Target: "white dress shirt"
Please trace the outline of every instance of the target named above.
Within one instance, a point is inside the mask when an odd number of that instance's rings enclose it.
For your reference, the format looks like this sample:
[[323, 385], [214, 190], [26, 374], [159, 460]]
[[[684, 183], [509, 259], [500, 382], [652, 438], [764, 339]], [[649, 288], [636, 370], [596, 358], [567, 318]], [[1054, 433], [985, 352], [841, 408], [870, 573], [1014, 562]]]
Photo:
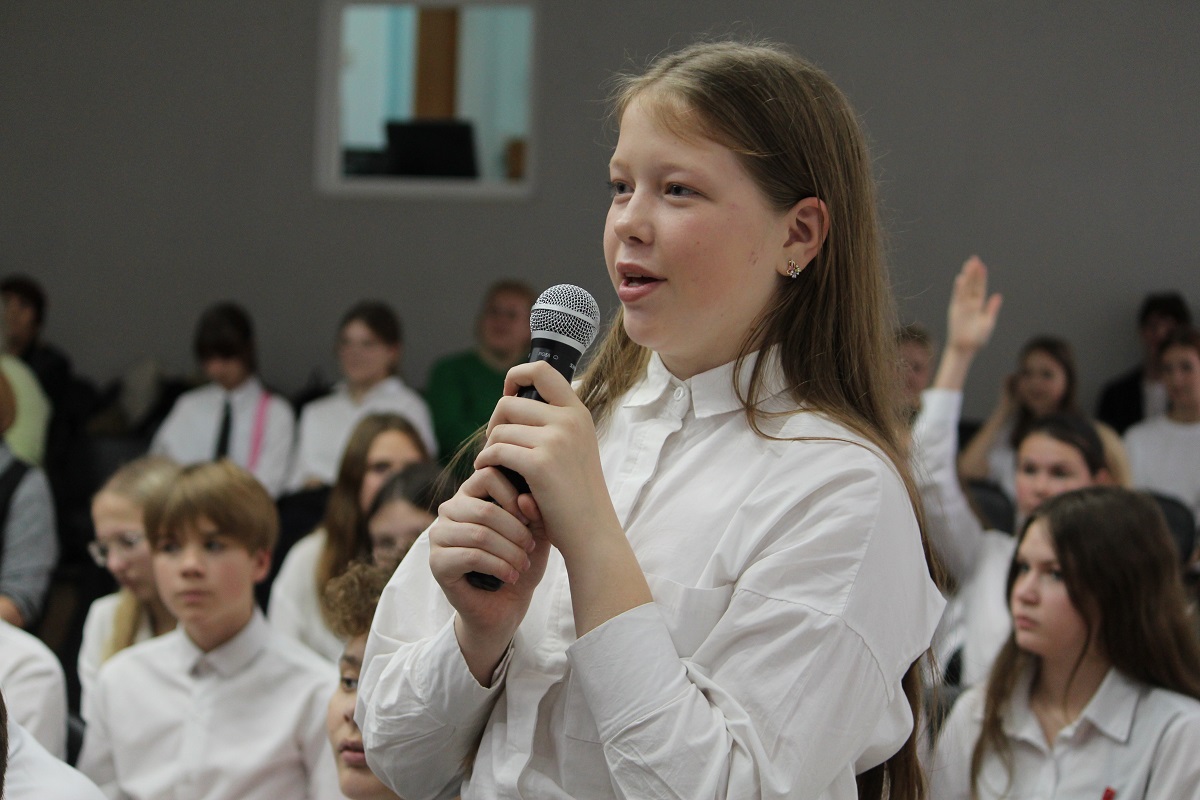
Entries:
[[50, 753], [27, 731], [10, 718], [8, 725], [9, 748], [8, 753], [9, 760], [4, 785], [4, 800], [105, 800], [105, 795], [85, 776]]
[[[576, 639], [566, 570], [558, 550], [552, 550], [547, 570], [490, 690], [470, 676], [454, 636], [451, 609], [429, 571], [426, 533], [389, 582], [376, 613], [360, 681], [357, 714], [373, 769], [407, 800], [457, 795], [462, 760], [483, 736], [463, 797], [857, 798], [855, 776], [892, 756], [911, 733], [912, 717], [899, 681], [928, 645], [944, 603], [927, 572], [914, 514], [902, 481], [884, 458], [849, 430], [815, 413], [796, 413], [763, 421], [767, 431], [779, 437], [816, 437], [807, 441], [775, 441], [754, 434], [734, 392], [732, 364], [680, 382], [654, 356], [645, 377], [615, 407], [599, 438], [602, 464], [615, 509], [649, 582], [655, 601], [625, 612]], [[792, 408], [777, 370], [769, 368], [772, 411]]]
[[[1112, 668], [1078, 719], [1062, 730], [1050, 746], [1028, 702], [1031, 676], [1026, 674], [1016, 688], [1002, 724], [1014, 754], [1011, 775], [994, 753], [987, 756], [980, 771], [979, 800], [1103, 800], [1200, 800], [1200, 702], [1190, 697], [1140, 684]], [[929, 772], [932, 800], [968, 800], [970, 796], [970, 761], [982, 727], [984, 687], [977, 687], [960, 696], [940, 736]]]
[[437, 447], [428, 406], [418, 393], [393, 376], [386, 379], [367, 391], [357, 404], [351, 397], [345, 384], [339, 384], [332, 393], [305, 405], [301, 412], [294, 464], [289, 483], [289, 490], [301, 489], [310, 479], [331, 485], [334, 481], [345, 446], [356, 424], [369, 413], [392, 412], [405, 417], [417, 430], [431, 457], [437, 457]]
[[[104, 660], [103, 656], [112, 638], [116, 612], [124, 595], [121, 591], [95, 599], [88, 609], [83, 629], [78, 659], [78, 676], [80, 684], [81, 707], [86, 709], [86, 699], [95, 684], [96, 677]], [[153, 628], [148, 613], [141, 613], [135, 633], [134, 643], [142, 642], [153, 637]]]
[[962, 646], [962, 685], [969, 686], [985, 681], [997, 654], [1012, 632], [1007, 593], [1007, 575], [1017, 545], [1014, 536], [1001, 531], [985, 530], [971, 509], [958, 480], [955, 461], [962, 392], [933, 388], [922, 393], [922, 408], [913, 427], [916, 480], [926, 513], [926, 532], [931, 545], [959, 587], [949, 603], [944, 620], [951, 623], [939, 628], [936, 651], [943, 664], [954, 650]]
[[303, 644], [328, 661], [338, 663], [346, 643], [328, 627], [323, 616], [315, 576], [317, 565], [326, 542], [326, 533], [322, 527], [305, 536], [290, 548], [271, 587], [268, 609], [268, 621], [276, 631]]
[[256, 376], [251, 376], [230, 392], [213, 382], [182, 394], [154, 436], [150, 452], [165, 455], [182, 464], [201, 463], [214, 458], [226, 398], [230, 401], [231, 417], [228, 457], [241, 467], [249, 469], [260, 405], [264, 396], [268, 398], [257, 459], [251, 472], [274, 497], [282, 492], [290, 463], [295, 423], [292, 408], [286, 400], [267, 392]]
[[40, 639], [0, 619], [0, 686], [6, 702], [10, 719], [22, 726], [57, 758], [65, 758], [67, 739], [67, 695], [64, 671], [56, 655]]
[[1173, 421], [1164, 415], [1145, 420], [1129, 428], [1123, 436], [1135, 485], [1178, 498], [1192, 510], [1196, 520], [1200, 524], [1200, 423], [1184, 423]]
[[274, 633], [257, 610], [248, 625], [227, 643], [205, 654], [179, 629], [116, 653], [102, 668], [88, 704], [88, 726], [78, 767], [98, 784], [110, 798], [193, 800], [325, 800], [341, 798], [325, 726], [326, 704], [336, 684], [336, 670], [295, 643]]

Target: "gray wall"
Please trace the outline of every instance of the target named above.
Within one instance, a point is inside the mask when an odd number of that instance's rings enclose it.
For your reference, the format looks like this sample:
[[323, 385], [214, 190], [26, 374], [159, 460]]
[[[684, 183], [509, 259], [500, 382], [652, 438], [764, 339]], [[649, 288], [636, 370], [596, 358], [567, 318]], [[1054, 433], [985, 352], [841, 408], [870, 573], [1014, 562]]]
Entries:
[[316, 193], [312, 179], [319, 4], [262, 0], [88, 3], [41, 0], [0, 4], [0, 272], [27, 270], [42, 279], [53, 298], [47, 336], [72, 353], [79, 371], [102, 382], [142, 356], [156, 357], [172, 373], [188, 370], [191, 325], [206, 303], [228, 297], [243, 301], [257, 318], [264, 375], [284, 390], [298, 389], [314, 366], [333, 375], [332, 331], [341, 312], [360, 296], [384, 296], [401, 311], [409, 337], [404, 374], [420, 386], [434, 357], [470, 343], [470, 321], [483, 287], [495, 277], [514, 274], [538, 287], [569, 280], [592, 290], [607, 310], [615, 302], [604, 275], [600, 239], [607, 200], [601, 83], [612, 71], [704, 32], [749, 31], [785, 41], [830, 71], [854, 101], [873, 139], [891, 241], [894, 280], [904, 316], [941, 330], [950, 279], [966, 255], [979, 252], [1006, 298], [1001, 328], [970, 382], [967, 413], [985, 414], [1020, 342], [1037, 331], [1061, 334], [1076, 342], [1083, 373], [1083, 399], [1090, 404], [1100, 381], [1138, 359], [1133, 314], [1144, 291], [1177, 286], [1200, 308], [1193, 251], [1199, 222], [1200, 5], [1193, 2], [924, 3], [892, 8], [869, 2], [547, 1], [540, 4], [535, 122], [539, 182], [533, 199], [521, 202], [337, 198]]

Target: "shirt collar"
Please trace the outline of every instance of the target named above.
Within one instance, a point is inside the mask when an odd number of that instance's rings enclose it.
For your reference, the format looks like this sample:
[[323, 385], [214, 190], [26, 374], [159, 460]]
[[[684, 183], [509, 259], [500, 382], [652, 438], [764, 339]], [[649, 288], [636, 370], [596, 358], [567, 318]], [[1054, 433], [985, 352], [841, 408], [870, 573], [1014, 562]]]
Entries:
[[185, 663], [190, 674], [198, 675], [210, 670], [214, 671], [224, 678], [232, 677], [249, 665], [266, 646], [270, 634], [270, 630], [260, 610], [255, 609], [249, 623], [231, 639], [213, 650], [206, 653], [202, 650], [179, 628]]
[[[701, 418], [742, 410], [744, 406], [735, 387], [734, 372], [737, 361], [730, 362], [685, 380], [680, 380], [670, 373], [657, 353], [653, 353], [643, 377], [628, 394], [622, 405], [626, 407], [647, 406], [683, 387], [690, 392], [695, 416]], [[761, 404], [769, 411], [776, 403], [769, 402], [785, 391], [786, 384], [776, 348], [772, 348], [764, 358], [763, 373], [764, 380]], [[760, 354], [756, 352], [749, 355], [743, 360], [737, 378], [736, 386], [740, 386], [743, 395], [747, 395], [753, 370]], [[782, 407], [790, 407], [790, 403], [784, 403]]]
[[231, 402], [237, 402], [248, 397], [252, 397], [257, 398], [263, 390], [261, 383], [256, 375], [251, 375], [238, 386], [232, 390], [226, 390], [222, 387], [217, 386], [225, 397], [229, 398]]
[[[1064, 733], [1069, 735], [1085, 720], [1102, 733], [1116, 742], [1124, 743], [1128, 741], [1132, 727], [1137, 704], [1141, 693], [1139, 685], [1114, 668], [1110, 668], [1097, 690], [1076, 721], [1064, 728]], [[1040, 725], [1028, 701], [1034, 673], [1034, 669], [1027, 669], [1014, 688], [1012, 698], [1023, 698], [1021, 702], [1010, 701], [1003, 723], [1004, 730], [1010, 737], [1030, 741], [1044, 748], [1045, 740]]]

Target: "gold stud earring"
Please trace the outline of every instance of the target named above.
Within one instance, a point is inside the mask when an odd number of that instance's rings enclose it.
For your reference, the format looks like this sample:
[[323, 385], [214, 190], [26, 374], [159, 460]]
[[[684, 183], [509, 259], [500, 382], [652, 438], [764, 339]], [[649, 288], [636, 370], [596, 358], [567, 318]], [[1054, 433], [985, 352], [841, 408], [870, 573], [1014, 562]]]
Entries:
[[787, 271], [786, 273], [789, 278], [795, 279], [799, 277], [803, 270], [804, 269], [793, 260], [789, 259], [787, 263]]

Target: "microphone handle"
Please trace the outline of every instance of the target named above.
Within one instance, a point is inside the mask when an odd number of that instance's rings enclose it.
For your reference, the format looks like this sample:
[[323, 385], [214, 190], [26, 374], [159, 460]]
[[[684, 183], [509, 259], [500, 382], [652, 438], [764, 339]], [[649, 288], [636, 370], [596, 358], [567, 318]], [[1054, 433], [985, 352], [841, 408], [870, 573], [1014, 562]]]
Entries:
[[[576, 348], [556, 340], [534, 338], [532, 342], [528, 362], [545, 361], [549, 363], [570, 382], [572, 380], [581, 352]], [[471, 586], [486, 591], [495, 592], [503, 585], [503, 581], [495, 576], [474, 571], [466, 574], [466, 579]], [[518, 494], [529, 493], [530, 489], [524, 478], [513, 470], [502, 466], [498, 469], [512, 483]], [[533, 386], [528, 386], [518, 391], [516, 396], [546, 402]]]

